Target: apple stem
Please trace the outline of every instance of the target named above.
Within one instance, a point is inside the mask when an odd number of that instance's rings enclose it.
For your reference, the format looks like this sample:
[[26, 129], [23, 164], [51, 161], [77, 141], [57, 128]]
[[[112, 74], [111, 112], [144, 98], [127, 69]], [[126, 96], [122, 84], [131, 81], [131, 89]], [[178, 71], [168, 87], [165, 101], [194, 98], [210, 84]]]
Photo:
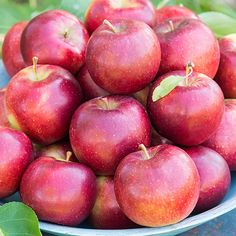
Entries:
[[33, 69], [35, 76], [37, 82], [39, 79], [38, 80], [37, 69], [38, 57], [34, 56], [32, 59], [33, 63]]
[[169, 20], [168, 22], [172, 33], [175, 29], [174, 26], [174, 25], [172, 20]]
[[103, 24], [107, 25], [114, 33], [118, 33], [117, 32], [115, 28], [110, 21], [109, 21], [105, 19], [103, 22]]
[[187, 87], [189, 84], [189, 75], [190, 77], [193, 72], [193, 70], [194, 64], [192, 62], [188, 62], [186, 66], [186, 70], [185, 83]]
[[147, 149], [144, 144], [140, 144], [139, 147], [140, 150], [143, 151], [146, 157], [145, 159], [147, 160], [151, 159], [151, 158], [147, 150]]
[[66, 161], [68, 161], [69, 162], [72, 155], [72, 152], [71, 151], [67, 151], [66, 154]]

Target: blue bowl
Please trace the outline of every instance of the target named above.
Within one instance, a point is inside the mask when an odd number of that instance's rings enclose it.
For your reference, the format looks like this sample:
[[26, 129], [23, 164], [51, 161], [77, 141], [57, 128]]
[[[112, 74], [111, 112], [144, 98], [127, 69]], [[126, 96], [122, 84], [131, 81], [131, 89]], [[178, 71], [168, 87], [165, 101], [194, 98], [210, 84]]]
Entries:
[[[164, 227], [154, 228], [146, 228], [146, 227], [134, 229], [118, 230], [103, 230], [91, 229], [88, 225], [84, 224], [77, 227], [67, 227], [49, 223], [44, 222], [40, 222], [40, 229], [45, 232], [49, 233], [53, 235], [82, 236], [112, 236], [110, 235], [119, 236], [165, 236], [176, 235], [182, 233], [202, 224], [207, 222], [232, 210], [236, 207], [236, 173], [232, 173], [232, 177], [231, 186], [229, 191], [222, 202], [216, 207], [203, 213], [196, 215], [190, 216], [184, 220], [176, 224]], [[1, 60], [0, 63], [0, 88], [6, 86], [9, 81], [9, 78], [3, 67]], [[15, 200], [19, 200], [19, 195], [15, 195], [11, 197], [3, 200], [2, 202], [7, 202]]]

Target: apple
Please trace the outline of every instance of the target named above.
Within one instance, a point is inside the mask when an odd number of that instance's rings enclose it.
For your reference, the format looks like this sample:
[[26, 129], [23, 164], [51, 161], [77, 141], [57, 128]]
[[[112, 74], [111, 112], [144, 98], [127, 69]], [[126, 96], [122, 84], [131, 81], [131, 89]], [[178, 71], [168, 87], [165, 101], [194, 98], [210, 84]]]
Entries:
[[125, 216], [125, 215], [121, 210], [117, 202], [114, 190], [114, 182], [113, 177], [109, 177], [99, 176], [101, 177], [97, 177], [97, 195], [95, 204], [91, 213], [89, 217], [90, 222], [93, 227], [99, 229], [126, 229], [136, 227], [138, 226]]
[[6, 88], [2, 88], [4, 89], [0, 89], [0, 126], [6, 127], [10, 127], [10, 124], [8, 120], [7, 115], [5, 104], [5, 96]]
[[93, 80], [90, 75], [86, 66], [85, 64], [81, 69], [76, 77], [82, 89], [84, 96], [85, 100], [89, 100], [97, 97], [109, 95], [109, 93], [97, 85]]
[[235, 143], [236, 135], [236, 100], [234, 99], [226, 99], [225, 102], [225, 111], [223, 115], [223, 117], [220, 124], [218, 128], [210, 138], [203, 143], [203, 145], [208, 147], [214, 150], [224, 157], [224, 158], [228, 164], [231, 170], [236, 170], [236, 141]]
[[24, 60], [27, 65], [32, 65], [32, 58], [35, 56], [39, 58], [39, 64], [45, 64], [57, 65], [69, 70], [73, 74], [75, 74], [85, 62], [85, 53], [88, 40], [89, 36], [82, 22], [77, 18], [73, 15], [65, 11], [61, 10], [49, 10], [37, 16], [31, 20], [23, 32], [21, 40], [21, 50]]
[[[158, 133], [176, 144], [187, 146], [199, 145], [205, 141], [215, 132], [219, 125], [224, 111], [224, 99], [222, 91], [215, 81], [205, 75], [195, 72], [188, 73], [183, 71], [175, 71], [166, 74], [157, 79], [154, 83], [151, 89], [148, 100], [148, 109], [150, 118], [154, 127]], [[162, 88], [162, 84], [164, 80], [174, 80], [178, 78], [183, 79], [170, 93], [159, 99], [156, 101], [152, 99], [158, 89]]]
[[199, 18], [194, 12], [187, 8], [181, 5], [175, 5], [171, 6], [165, 6], [159, 9], [156, 9], [156, 24], [158, 25], [168, 20], [179, 19], [184, 19], [188, 18], [193, 19], [199, 19]]
[[39, 218], [41, 220], [63, 225], [72, 226], [76, 226], [82, 222], [83, 220], [87, 218], [94, 205], [96, 197], [96, 177], [91, 169], [82, 164], [72, 162], [63, 160], [57, 160], [51, 157], [43, 156], [35, 160], [28, 168], [24, 174], [20, 186], [20, 195], [23, 202], [34, 210]]
[[226, 98], [236, 98], [236, 34], [231, 34], [220, 39], [219, 42], [220, 47], [221, 55], [220, 63], [218, 72], [216, 76], [216, 82], [218, 83], [222, 90]]
[[86, 62], [87, 68], [94, 82], [107, 91], [114, 94], [131, 94], [143, 89], [154, 79], [159, 68], [161, 55], [159, 42], [154, 32], [149, 26], [142, 22], [130, 20], [115, 20], [111, 22], [105, 20], [103, 24], [94, 32], [90, 39], [87, 47]]
[[7, 33], [4, 39], [2, 47], [2, 59], [6, 70], [10, 77], [14, 75], [19, 71], [25, 67], [25, 64], [21, 53], [20, 44], [21, 37], [22, 33], [26, 26], [28, 22], [18, 22], [11, 27]]
[[90, 34], [102, 24], [105, 19], [111, 20], [118, 19], [126, 19], [143, 21], [144, 22], [152, 27], [155, 25], [156, 16], [154, 7], [150, 0], [93, 0], [90, 4], [85, 15], [85, 24]]
[[70, 72], [58, 66], [52, 65], [36, 65], [34, 61], [34, 65], [26, 68], [17, 73], [11, 80], [7, 88], [6, 95], [6, 105], [9, 121], [14, 128], [21, 130], [27, 134], [34, 142], [45, 145], [51, 144], [61, 139], [67, 135], [71, 119], [74, 112], [82, 101], [82, 96], [79, 84]]
[[174, 144], [171, 141], [162, 136], [152, 127], [151, 132], [151, 146], [155, 146], [163, 144]]
[[139, 225], [151, 227], [160, 227], [179, 222], [188, 216], [194, 208], [198, 200], [200, 188], [200, 179], [195, 165], [192, 159], [180, 148], [170, 145], [165, 144], [147, 149], [142, 145], [143, 151], [134, 152], [126, 156], [119, 165], [116, 171], [114, 179], [114, 185], [116, 197], [119, 205], [126, 216]]
[[143, 143], [148, 146], [150, 145], [151, 133], [150, 122], [147, 113], [141, 104], [133, 98], [126, 96], [113, 95], [104, 97], [95, 98], [82, 104], [76, 111], [72, 119], [70, 129], [70, 141], [74, 152], [79, 161], [89, 166], [94, 170], [96, 174], [103, 175], [113, 175], [117, 166], [123, 157], [132, 152], [137, 150], [139, 145]]
[[31, 141], [29, 139], [23, 132], [17, 131], [7, 127], [0, 127], [0, 154], [1, 152], [0, 161], [0, 198], [8, 197], [17, 191], [19, 187], [22, 176], [27, 167], [33, 159], [33, 150]]
[[188, 154], [193, 160], [198, 170], [200, 177], [200, 195], [196, 206], [193, 213], [198, 213], [206, 211], [218, 205], [222, 200], [226, 194], [230, 186], [231, 179], [230, 172], [229, 168], [226, 162], [222, 156], [213, 150], [209, 148], [201, 146], [195, 146], [197, 147], [192, 147], [185, 149]]
[[159, 71], [159, 75], [169, 72], [177, 70], [184, 70], [187, 63], [191, 61], [195, 66], [195, 71], [206, 75], [213, 79], [216, 74], [218, 68], [220, 60], [220, 51], [218, 42], [212, 31], [202, 22], [200, 20], [192, 19], [178, 19], [176, 20], [172, 20], [163, 23], [155, 27], [154, 30], [158, 37], [161, 47], [161, 53], [162, 59]]

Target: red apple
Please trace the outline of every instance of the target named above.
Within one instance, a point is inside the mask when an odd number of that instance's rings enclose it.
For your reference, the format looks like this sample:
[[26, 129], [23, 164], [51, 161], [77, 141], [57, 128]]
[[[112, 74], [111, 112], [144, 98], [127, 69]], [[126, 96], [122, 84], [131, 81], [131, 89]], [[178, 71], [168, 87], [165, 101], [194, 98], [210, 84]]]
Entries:
[[187, 8], [183, 6], [178, 5], [174, 5], [172, 6], [165, 6], [159, 9], [156, 9], [156, 24], [158, 25], [168, 20], [180, 19], [184, 19], [188, 18], [193, 19], [199, 19], [199, 18], [194, 12]]
[[19, 71], [25, 67], [25, 65], [21, 52], [20, 45], [20, 41], [22, 33], [26, 26], [28, 22], [18, 22], [11, 27], [7, 33], [4, 39], [2, 47], [2, 58], [5, 68], [11, 78], [14, 75]]
[[134, 222], [143, 226], [158, 227], [176, 223], [184, 219], [191, 213], [195, 206], [199, 197], [200, 181], [198, 173], [195, 165], [191, 158], [184, 151], [177, 147], [164, 144], [166, 145], [161, 145], [130, 154], [123, 159], [116, 170], [114, 182], [116, 196], [118, 203], [125, 214]]
[[10, 128], [4, 127], [0, 127], [0, 154], [1, 152], [0, 161], [0, 198], [4, 198], [10, 196], [18, 190], [22, 176], [27, 167], [33, 159], [33, 151], [32, 144], [28, 137], [22, 132], [14, 130]]
[[85, 17], [85, 24], [90, 34], [102, 24], [105, 19], [111, 20], [118, 19], [126, 19], [143, 21], [144, 22], [152, 27], [155, 25], [155, 21], [156, 19], [154, 6], [152, 5], [151, 1], [147, 0], [93, 0], [87, 10]]
[[89, 36], [82, 22], [73, 15], [65, 11], [61, 10], [50, 10], [37, 16], [31, 20], [24, 31], [22, 35], [21, 42], [21, 49], [24, 60], [27, 65], [32, 65], [32, 57], [37, 56], [39, 59], [39, 64], [45, 64], [58, 65], [68, 70], [72, 73], [75, 74], [84, 63], [85, 61], [85, 53], [88, 40]]
[[226, 36], [219, 40], [219, 42], [221, 54], [220, 64], [218, 72], [216, 76], [216, 81], [220, 86], [226, 98], [236, 98], [236, 34], [234, 34]]
[[162, 136], [158, 133], [156, 131], [152, 126], [151, 133], [151, 146], [155, 146], [163, 144], [174, 144], [171, 141]]
[[0, 91], [0, 126], [6, 127], [10, 127], [9, 121], [8, 121], [6, 109], [5, 104], [5, 96], [6, 88], [2, 89]]
[[89, 218], [91, 223], [94, 228], [103, 229], [124, 229], [131, 228], [135, 226], [137, 227], [138, 226], [125, 216], [125, 215], [121, 210], [117, 202], [114, 190], [114, 182], [112, 177], [103, 177], [101, 176], [97, 178], [97, 195], [95, 204]]
[[154, 32], [149, 26], [142, 22], [127, 20], [116, 20], [111, 22], [106, 21], [97, 29], [91, 37], [88, 44], [86, 62], [88, 70], [93, 80], [101, 87], [111, 93], [120, 94], [131, 94], [145, 88], [155, 77], [159, 67], [161, 54], [159, 42]]
[[218, 205], [222, 200], [226, 194], [230, 186], [231, 179], [230, 172], [229, 168], [226, 162], [222, 156], [213, 150], [209, 148], [201, 146], [195, 146], [197, 147], [192, 147], [185, 149], [188, 154], [193, 160], [198, 170], [200, 177], [200, 195], [196, 206], [193, 213], [198, 213], [206, 211]]
[[220, 53], [219, 46], [218, 42], [213, 33], [206, 25], [199, 20], [193, 19], [179, 19], [171, 21], [165, 22], [159, 25], [154, 29], [157, 35], [160, 42], [161, 47], [162, 59], [160, 67], [159, 74], [163, 74], [171, 71], [178, 70], [183, 70], [188, 62], [191, 61], [195, 66], [195, 71], [201, 73], [205, 74], [211, 78], [214, 78], [218, 69], [219, 64], [220, 60]]
[[219, 126], [215, 133], [205, 142], [202, 144], [214, 150], [224, 157], [224, 158], [228, 164], [231, 170], [236, 170], [236, 116], [236, 99], [229, 99], [225, 100], [225, 111], [223, 117]]
[[[215, 132], [219, 125], [224, 111], [224, 99], [222, 91], [215, 81], [205, 75], [194, 72], [186, 77], [185, 71], [175, 71], [166, 74], [159, 78], [153, 85], [148, 98], [148, 109], [151, 120], [158, 133], [175, 143], [180, 145], [189, 146], [198, 145], [205, 141]], [[178, 77], [185, 79], [168, 94], [156, 101], [153, 100], [154, 92], [161, 87], [161, 82], [167, 79], [175, 79]]]
[[57, 160], [51, 157], [42, 156], [31, 164], [23, 175], [20, 187], [20, 193], [23, 203], [31, 207], [36, 213], [40, 220], [48, 221], [54, 223], [71, 226], [75, 226], [81, 223], [85, 219], [87, 218], [94, 205], [96, 197], [96, 177], [91, 169], [81, 164], [72, 162]]
[[139, 145], [143, 143], [148, 146], [150, 145], [151, 132], [150, 127], [150, 122], [147, 113], [141, 104], [134, 99], [130, 97], [114, 95], [114, 96], [101, 97], [93, 99], [81, 105], [77, 110], [73, 116], [70, 128], [70, 141], [75, 154], [79, 161], [88, 165], [98, 174], [107, 175], [113, 175], [117, 166], [123, 157], [132, 152], [137, 150]]
[[6, 105], [8, 113], [8, 119], [13, 127], [19, 129], [28, 134], [30, 138], [37, 143], [48, 145], [53, 143], [61, 139], [67, 135], [71, 119], [74, 112], [80, 104], [82, 100], [81, 90], [79, 84], [73, 76], [67, 71], [60, 67], [52, 65], [35, 65], [26, 68], [17, 73], [11, 80], [6, 91]]
[[85, 99], [86, 100], [90, 100], [90, 99], [98, 97], [103, 96], [109, 95], [109, 93], [100, 87], [94, 82], [89, 73], [85, 64], [81, 69], [78, 75], [77, 76], [77, 80], [78, 80], [83, 92]]

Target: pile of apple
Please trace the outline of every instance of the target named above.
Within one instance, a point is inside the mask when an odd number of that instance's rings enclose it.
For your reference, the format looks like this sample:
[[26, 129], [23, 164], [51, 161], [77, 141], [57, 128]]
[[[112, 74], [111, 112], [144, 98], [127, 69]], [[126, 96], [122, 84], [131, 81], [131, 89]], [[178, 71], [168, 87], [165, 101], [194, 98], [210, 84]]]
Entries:
[[11, 78], [7, 87], [1, 91], [0, 102], [0, 198], [5, 198], [19, 190], [22, 201], [33, 209], [41, 220], [75, 227], [88, 218], [93, 227], [107, 229], [128, 228], [140, 226], [158, 227], [176, 223], [190, 215], [208, 210], [221, 202], [230, 187], [230, 170], [236, 170], [236, 35], [227, 36], [218, 41], [211, 30], [191, 11], [181, 6], [173, 6], [155, 9], [149, 0], [94, 0], [90, 5], [85, 16], [85, 24], [68, 12], [60, 10], [50, 10], [39, 15], [28, 22], [21, 22], [13, 26], [6, 35], [3, 45], [3, 60], [5, 67]]

